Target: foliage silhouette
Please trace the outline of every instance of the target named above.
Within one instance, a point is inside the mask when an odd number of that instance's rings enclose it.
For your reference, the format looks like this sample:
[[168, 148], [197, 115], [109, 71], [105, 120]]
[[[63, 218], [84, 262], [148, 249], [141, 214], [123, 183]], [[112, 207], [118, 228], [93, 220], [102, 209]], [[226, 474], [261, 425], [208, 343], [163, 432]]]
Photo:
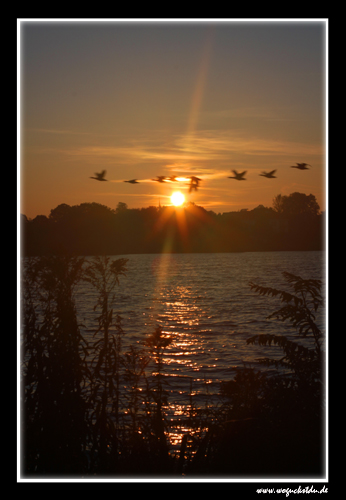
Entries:
[[146, 343], [149, 352], [152, 356], [155, 364], [153, 375], [154, 382], [150, 387], [148, 384], [149, 393], [155, 405], [152, 415], [151, 424], [154, 434], [154, 448], [153, 453], [158, 455], [160, 462], [160, 472], [166, 472], [168, 465], [168, 447], [165, 434], [165, 429], [167, 425], [163, 409], [164, 405], [167, 405], [167, 398], [168, 394], [167, 387], [169, 384], [164, 375], [164, 357], [165, 351], [172, 341], [172, 338], [164, 334], [161, 327], [157, 327], [151, 335], [147, 338]]
[[22, 274], [24, 292], [22, 310], [23, 343], [22, 348], [22, 388], [23, 433], [25, 438], [23, 469], [29, 474], [48, 475], [56, 473], [82, 473], [86, 466], [84, 453], [87, 442], [86, 404], [82, 392], [82, 385], [88, 370], [86, 362], [86, 343], [81, 334], [77, 323], [73, 292], [74, 286], [81, 276], [83, 259], [60, 257], [39, 259], [27, 265]]
[[279, 359], [267, 357], [258, 359], [259, 363], [271, 368], [268, 372], [249, 367], [237, 368], [235, 379], [221, 383], [221, 393], [224, 402], [220, 409], [218, 425], [214, 426], [211, 457], [208, 470], [218, 474], [228, 473], [242, 476], [252, 474], [273, 477], [280, 475], [291, 476], [310, 475], [318, 477], [324, 469], [323, 456], [324, 445], [322, 431], [325, 413], [324, 386], [324, 352], [322, 348], [323, 334], [315, 322], [315, 313], [323, 304], [320, 280], [306, 280], [284, 271], [283, 276], [292, 288], [294, 293], [250, 283], [251, 289], [262, 295], [280, 298], [283, 306], [267, 317], [290, 321], [298, 333], [298, 338], [310, 336], [313, 341], [313, 348], [308, 348], [282, 335], [259, 334], [247, 339], [247, 345], [255, 344], [266, 347], [278, 345], [285, 355]]
[[128, 388], [125, 398], [127, 401], [127, 412], [131, 419], [131, 431], [134, 435], [141, 431], [140, 424], [140, 417], [142, 416], [141, 407], [142, 400], [141, 396], [142, 390], [142, 380], [145, 375], [145, 370], [150, 360], [149, 356], [143, 351], [131, 345], [129, 351], [125, 353], [121, 361], [124, 368], [124, 380]]
[[[207, 393], [205, 408], [194, 406], [192, 380], [186, 414], [175, 422], [169, 421], [166, 414], [169, 392], [165, 370], [165, 356], [172, 340], [159, 326], [148, 336], [142, 346], [131, 346], [125, 354], [121, 348], [123, 332], [119, 315], [114, 312], [120, 278], [126, 274], [126, 260], [100, 256], [87, 260], [75, 257], [54, 256], [26, 260], [22, 275], [22, 393], [23, 473], [28, 477], [53, 476], [85, 477], [131, 475], [199, 477], [203, 475], [235, 477], [309, 475], [318, 477], [324, 471], [321, 456], [323, 442], [321, 430], [325, 412], [324, 399], [324, 336], [316, 322], [316, 315], [323, 303], [320, 281], [303, 279], [287, 272], [283, 273], [291, 291], [250, 283], [250, 288], [260, 295], [281, 300], [281, 306], [267, 317], [289, 322], [297, 332], [298, 339], [312, 339], [312, 349], [287, 336], [260, 334], [247, 339], [248, 345], [259, 345], [269, 350], [273, 345], [284, 351], [281, 358], [267, 356], [259, 359], [260, 366], [236, 368], [234, 378], [221, 383], [218, 405], [209, 406]], [[96, 291], [94, 340], [87, 343], [80, 332], [75, 302], [75, 287], [82, 280], [88, 282]], [[180, 447], [173, 451], [170, 446], [168, 435], [172, 428], [181, 430]], [[267, 369], [260, 369], [262, 362]]]
[[[247, 340], [248, 344], [253, 343], [257, 343], [261, 345], [267, 345], [276, 344], [284, 351], [285, 355], [281, 360], [271, 362], [276, 366], [280, 365], [286, 368], [293, 370], [294, 374], [304, 379], [308, 376], [317, 378], [322, 383], [321, 369], [322, 367], [322, 359], [321, 342], [323, 339], [321, 330], [315, 323], [315, 313], [323, 304], [323, 300], [320, 292], [322, 284], [321, 280], [306, 280], [284, 271], [283, 275], [285, 279], [293, 288], [294, 294], [279, 290], [250, 283], [250, 288], [263, 295], [278, 296], [284, 304], [281, 308], [268, 316], [268, 318], [277, 318], [283, 321], [290, 321], [298, 331], [299, 336], [306, 337], [311, 333], [314, 343], [314, 349], [309, 349], [290, 340], [284, 336], [270, 335], [257, 335]], [[270, 359], [266, 359], [266, 363], [270, 363]]]
[[302, 193], [294, 192], [288, 196], [279, 194], [273, 200], [273, 204], [274, 210], [281, 214], [290, 215], [306, 215], [315, 216], [320, 213], [320, 208], [314, 195], [306, 195]]
[[108, 473], [112, 469], [110, 463], [117, 459], [119, 448], [118, 441], [119, 419], [119, 381], [121, 338], [123, 331], [121, 325], [121, 317], [115, 313], [112, 307], [115, 298], [114, 291], [119, 282], [119, 276], [124, 275], [126, 270], [125, 266], [128, 259], [120, 259], [113, 261], [108, 257], [97, 257], [93, 258], [92, 262], [85, 271], [85, 280], [93, 285], [98, 290], [98, 298], [94, 310], [98, 310], [100, 314], [97, 319], [98, 327], [94, 333], [95, 341], [93, 345], [94, 356], [92, 364], [91, 397], [90, 401], [94, 409], [91, 415], [93, 426], [93, 456], [97, 456], [96, 470], [100, 470], [104, 473]]

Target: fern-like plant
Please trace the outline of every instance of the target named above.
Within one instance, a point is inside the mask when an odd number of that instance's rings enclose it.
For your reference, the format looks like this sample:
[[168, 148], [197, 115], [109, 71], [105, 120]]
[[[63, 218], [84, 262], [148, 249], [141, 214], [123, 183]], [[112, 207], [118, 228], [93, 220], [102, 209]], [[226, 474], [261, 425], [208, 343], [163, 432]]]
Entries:
[[[320, 280], [307, 280], [286, 271], [283, 275], [291, 290], [287, 291], [263, 286], [250, 282], [251, 289], [263, 296], [275, 297], [281, 299], [281, 306], [267, 317], [290, 322], [297, 331], [297, 337], [274, 334], [257, 334], [246, 340], [248, 345], [257, 345], [265, 347], [276, 346], [283, 350], [283, 355], [279, 360], [268, 356], [257, 360], [271, 368], [263, 371], [258, 366], [237, 368], [234, 380], [224, 381], [221, 385], [222, 404], [218, 420], [213, 428], [214, 435], [210, 437], [208, 471], [215, 471], [225, 474], [276, 477], [274, 476], [311, 477], [322, 474], [325, 466], [323, 460], [323, 426], [325, 411], [323, 388], [323, 363], [324, 359], [323, 334], [316, 321], [317, 312], [323, 304], [321, 292], [322, 284]], [[313, 347], [309, 342], [305, 342], [310, 337]]]
[[321, 280], [310, 279], [306, 280], [300, 277], [287, 272], [283, 272], [284, 279], [292, 286], [294, 294], [268, 287], [264, 287], [250, 282], [250, 288], [263, 295], [279, 296], [284, 305], [283, 307], [268, 316], [268, 318], [275, 317], [283, 321], [287, 320], [291, 321], [293, 326], [298, 329], [299, 335], [305, 337], [311, 333], [314, 339], [316, 349], [320, 352], [322, 334], [315, 322], [315, 314], [319, 307], [323, 305], [323, 299], [321, 295], [321, 290], [322, 284]]
[[[285, 399], [289, 395], [290, 402], [294, 401], [294, 405], [311, 413], [319, 414], [323, 406], [324, 378], [324, 367], [325, 355], [323, 347], [324, 337], [322, 332], [316, 322], [316, 314], [319, 308], [325, 304], [321, 294], [322, 281], [311, 279], [307, 280], [285, 271], [283, 275], [287, 283], [291, 286], [293, 293], [269, 287], [264, 287], [254, 283], [250, 282], [251, 289], [262, 295], [279, 297], [283, 305], [268, 316], [268, 319], [276, 318], [282, 321], [289, 321], [298, 333], [298, 338], [290, 339], [283, 335], [273, 334], [259, 334], [247, 339], [247, 344], [256, 344], [262, 346], [276, 345], [282, 349], [284, 355], [279, 359], [273, 359], [269, 357], [260, 358], [258, 361], [272, 368], [277, 368], [276, 375], [267, 385], [272, 388], [267, 394], [285, 394]], [[313, 348], [309, 347], [299, 341], [308, 338], [313, 339]], [[286, 389], [285, 393], [274, 391], [273, 387], [281, 389], [284, 385]]]
[[252, 282], [249, 283], [251, 289], [262, 295], [272, 296], [280, 298], [283, 304], [280, 308], [269, 315], [267, 319], [276, 318], [282, 321], [289, 321], [298, 332], [299, 337], [305, 338], [309, 336], [313, 338], [315, 348], [311, 349], [292, 340], [283, 335], [265, 334], [260, 334], [247, 339], [247, 344], [270, 345], [274, 344], [279, 346], [284, 352], [284, 357], [279, 360], [274, 360], [267, 358], [261, 360], [269, 365], [291, 369], [298, 377], [307, 377], [305, 376], [321, 379], [321, 349], [324, 338], [321, 331], [316, 322], [316, 312], [324, 303], [321, 293], [322, 281], [311, 279], [306, 280], [298, 276], [287, 272], [282, 272], [286, 282], [290, 284], [293, 289], [293, 293], [269, 287], [261, 286]]

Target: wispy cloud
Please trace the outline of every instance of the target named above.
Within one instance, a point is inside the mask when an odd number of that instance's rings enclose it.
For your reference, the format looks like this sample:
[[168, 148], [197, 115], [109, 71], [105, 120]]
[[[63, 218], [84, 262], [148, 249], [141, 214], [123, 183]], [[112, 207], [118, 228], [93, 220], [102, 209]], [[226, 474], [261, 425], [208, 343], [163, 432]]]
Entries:
[[49, 134], [62, 135], [92, 135], [92, 133], [90, 132], [75, 131], [66, 129], [55, 129], [35, 128], [31, 128], [27, 131], [34, 132], [45, 133]]
[[197, 133], [190, 136], [181, 136], [176, 141], [177, 147], [182, 151], [188, 151], [194, 154], [199, 154], [206, 157], [214, 157], [223, 158], [231, 153], [240, 153], [245, 155], [262, 154], [278, 154], [287, 155], [293, 152], [308, 154], [320, 154], [322, 149], [314, 144], [300, 143], [288, 141], [281, 141], [264, 139], [257, 137], [248, 137], [232, 131], [216, 131], [212, 130]]
[[295, 114], [294, 118], [289, 116], [292, 112], [292, 108], [283, 107], [279, 109], [268, 108], [268, 106], [263, 107], [261, 106], [246, 106], [244, 107], [226, 109], [209, 112], [204, 112], [208, 119], [230, 119], [234, 118], [241, 119], [258, 119], [272, 121], [290, 121], [297, 118]]
[[127, 146], [104, 146], [98, 145], [70, 148], [60, 151], [69, 156], [87, 161], [100, 161], [104, 164], [118, 162], [124, 165], [137, 163], [166, 163], [166, 167], [175, 172], [183, 169], [193, 171], [198, 163], [198, 169], [203, 170], [207, 173], [217, 170], [236, 155], [238, 159], [243, 156], [244, 162], [248, 156], [285, 156], [300, 155], [307, 156], [324, 154], [322, 146], [315, 144], [265, 139], [257, 137], [247, 137], [233, 131], [204, 130], [191, 134], [183, 134], [174, 136], [170, 142], [157, 140], [153, 142], [151, 136], [148, 140], [142, 139], [137, 141], [133, 140]]

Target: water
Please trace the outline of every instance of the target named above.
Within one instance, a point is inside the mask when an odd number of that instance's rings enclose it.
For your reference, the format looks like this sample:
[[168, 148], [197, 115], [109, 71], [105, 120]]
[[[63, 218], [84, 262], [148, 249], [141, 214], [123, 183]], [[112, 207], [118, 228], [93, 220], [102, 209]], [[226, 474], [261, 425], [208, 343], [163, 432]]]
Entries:
[[[280, 303], [277, 299], [261, 296], [250, 289], [249, 282], [254, 282], [260, 285], [290, 290], [281, 273], [286, 271], [306, 279], [320, 279], [325, 283], [325, 252], [272, 252], [209, 254], [154, 254], [117, 256], [113, 259], [128, 258], [126, 277], [121, 275], [114, 309], [123, 319], [123, 351], [127, 350], [131, 344], [141, 346], [158, 325], [173, 339], [165, 354], [165, 372], [170, 383], [170, 409], [176, 416], [187, 402], [192, 387], [196, 405], [202, 405], [206, 390], [212, 395], [219, 391], [219, 382], [234, 377], [234, 368], [250, 363], [254, 366], [257, 358], [269, 353], [268, 349], [246, 344], [246, 339], [258, 333], [273, 333], [291, 336], [295, 333], [291, 325], [266, 317], [277, 309]], [[82, 332], [86, 340], [92, 340], [92, 334], [95, 330], [95, 313], [92, 309], [96, 302], [96, 293], [87, 283], [77, 290], [76, 300], [77, 310], [84, 325]], [[318, 318], [319, 327], [325, 331], [325, 312], [321, 311]], [[275, 356], [281, 356], [283, 352], [274, 346], [270, 352]]]

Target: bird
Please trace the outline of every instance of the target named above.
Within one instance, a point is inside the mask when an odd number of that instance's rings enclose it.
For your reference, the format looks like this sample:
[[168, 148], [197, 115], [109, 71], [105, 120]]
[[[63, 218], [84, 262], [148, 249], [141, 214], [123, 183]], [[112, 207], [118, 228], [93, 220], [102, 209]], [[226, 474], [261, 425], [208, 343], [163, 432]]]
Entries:
[[197, 191], [198, 187], [199, 187], [199, 183], [201, 180], [200, 178], [193, 176], [189, 178], [191, 179], [190, 180], [189, 193], [193, 190]]
[[261, 174], [258, 175], [263, 176], [269, 178], [275, 178], [277, 177], [273, 175], [276, 171], [277, 170], [272, 170], [274, 171], [268, 172], [269, 173], [263, 171]]
[[169, 180], [173, 182], [176, 181], [177, 181], [177, 180], [176, 176], [173, 176], [169, 177]]
[[165, 178], [166, 180], [165, 176], [158, 176], [156, 177], [158, 178], [154, 179], [151, 180], [155, 181], [162, 183], [165, 182]]
[[241, 172], [243, 173], [239, 173], [235, 170], [232, 170], [235, 175], [234, 177], [227, 177], [229, 178], [239, 180], [247, 180], [244, 178], [244, 174], [245, 175], [247, 171]]
[[123, 181], [125, 182], [133, 184], [139, 183], [140, 182], [136, 180], [138, 179], [132, 179], [131, 180], [127, 180]]
[[308, 169], [307, 165], [311, 166], [310, 164], [304, 163], [296, 163], [296, 166], [291, 166], [291, 168], [296, 168], [301, 170], [305, 170]]
[[100, 173], [95, 173], [95, 176], [97, 177], [90, 177], [90, 178], [100, 181], [106, 181], [108, 180], [104, 178], [105, 174], [106, 174], [106, 170], [104, 170]]

